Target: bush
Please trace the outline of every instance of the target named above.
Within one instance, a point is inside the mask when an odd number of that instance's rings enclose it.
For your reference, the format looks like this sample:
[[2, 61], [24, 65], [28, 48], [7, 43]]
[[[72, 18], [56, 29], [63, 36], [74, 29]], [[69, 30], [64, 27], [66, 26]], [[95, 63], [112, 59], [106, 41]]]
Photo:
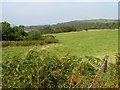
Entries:
[[26, 46], [37, 45], [41, 45], [53, 43], [57, 43], [60, 42], [56, 39], [52, 38], [46, 38], [46, 39], [38, 41], [2, 41], [2, 47], [13, 46]]
[[32, 31], [28, 32], [28, 35], [26, 36], [26, 40], [41, 40], [42, 37], [40, 32], [38, 31]]
[[[22, 57], [19, 55], [12, 58], [6, 58], [6, 60], [3, 60], [3, 66], [2, 64], [3, 72], [3, 78], [2, 82], [3, 88], [79, 88], [77, 87], [85, 88], [91, 85], [91, 83], [94, 79], [94, 84], [93, 82], [92, 87], [97, 88], [102, 88], [106, 87], [111, 88], [116, 88], [118, 83], [117, 80], [116, 72], [115, 68], [116, 66], [112, 64], [109, 64], [107, 73], [104, 73], [96, 71], [98, 69], [93, 66], [92, 62], [86, 61], [91, 59], [91, 55], [84, 58], [80, 58], [66, 54], [66, 55], [62, 57], [59, 54], [51, 55], [50, 52], [45, 51], [47, 50], [40, 51], [31, 49]], [[92, 59], [96, 60], [97, 59], [98, 61], [98, 58], [94, 57], [92, 57]]]

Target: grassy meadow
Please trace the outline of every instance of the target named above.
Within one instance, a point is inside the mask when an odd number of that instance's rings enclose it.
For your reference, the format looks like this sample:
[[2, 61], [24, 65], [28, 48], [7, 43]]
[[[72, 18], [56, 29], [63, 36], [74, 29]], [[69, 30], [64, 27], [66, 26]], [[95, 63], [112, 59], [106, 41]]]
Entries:
[[[67, 33], [51, 34], [54, 35], [59, 41], [59, 43], [42, 45], [38, 46], [11, 46], [3, 47], [2, 50], [2, 61], [3, 59], [2, 70], [3, 74], [2, 81], [3, 88], [12, 88], [10, 87], [19, 88], [70, 88], [71, 90], [74, 88], [117, 88], [118, 86], [118, 75], [116, 75], [118, 69], [116, 68], [118, 67], [115, 63], [115, 61], [119, 59], [120, 57], [116, 58], [115, 57], [118, 51], [117, 49], [118, 45], [118, 31], [116, 30], [96, 30], [98, 31], [90, 30], [92, 31], [88, 31], [72, 32]], [[105, 73], [101, 71], [100, 73], [100, 69], [103, 62], [103, 57], [106, 55], [110, 56], [109, 57], [107, 71], [106, 73]]]
[[92, 31], [88, 31], [72, 32], [67, 33], [51, 34], [54, 35], [59, 41], [59, 43], [55, 44], [51, 44], [39, 46], [25, 46], [27, 47], [20, 46], [16, 46], [12, 47], [8, 46], [9, 47], [3, 47], [2, 50], [2, 55], [3, 61], [5, 57], [8, 56], [12, 57], [16, 55], [24, 55], [29, 49], [33, 48], [37, 48], [38, 50], [45, 49], [51, 52], [51, 54], [54, 53], [58, 53], [62, 55], [66, 55], [64, 54], [69, 53], [72, 55], [79, 56], [77, 57], [90, 56], [95, 56], [102, 59], [105, 55], [108, 55], [110, 59], [110, 63], [111, 62], [115, 63], [114, 57], [118, 51], [118, 31], [116, 30], [96, 30], [98, 31], [90, 30]]

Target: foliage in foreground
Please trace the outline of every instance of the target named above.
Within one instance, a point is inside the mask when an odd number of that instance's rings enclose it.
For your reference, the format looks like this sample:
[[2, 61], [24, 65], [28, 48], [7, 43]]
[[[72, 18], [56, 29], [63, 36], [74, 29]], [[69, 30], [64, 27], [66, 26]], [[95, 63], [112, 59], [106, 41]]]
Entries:
[[51, 55], [47, 50], [39, 51], [31, 49], [23, 56], [25, 57], [17, 56], [12, 57], [14, 58], [9, 58], [9, 56], [4, 60], [3, 61], [3, 67], [2, 65], [3, 71], [3, 84], [2, 82], [3, 88], [47, 88], [81, 88], [85, 87], [90, 88], [96, 87], [97, 88], [117, 88], [118, 84], [118, 78], [116, 68], [117, 70], [116, 65], [115, 65], [111, 63], [108, 64], [108, 71], [105, 73], [103, 73], [99, 70], [102, 63], [102, 60], [98, 58], [90, 56], [86, 56], [83, 58], [78, 58], [74, 56], [69, 55], [69, 53], [62, 57], [58, 54], [54, 55]]

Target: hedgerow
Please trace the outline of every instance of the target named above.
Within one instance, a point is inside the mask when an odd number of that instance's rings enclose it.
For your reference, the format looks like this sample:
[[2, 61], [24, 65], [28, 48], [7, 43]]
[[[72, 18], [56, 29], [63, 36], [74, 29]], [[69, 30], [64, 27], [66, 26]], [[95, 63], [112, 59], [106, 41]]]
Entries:
[[31, 46], [38, 45], [43, 45], [53, 43], [58, 43], [60, 41], [54, 38], [45, 38], [47, 39], [36, 41], [2, 41], [2, 47], [13, 46], [30, 46], [33, 45]]

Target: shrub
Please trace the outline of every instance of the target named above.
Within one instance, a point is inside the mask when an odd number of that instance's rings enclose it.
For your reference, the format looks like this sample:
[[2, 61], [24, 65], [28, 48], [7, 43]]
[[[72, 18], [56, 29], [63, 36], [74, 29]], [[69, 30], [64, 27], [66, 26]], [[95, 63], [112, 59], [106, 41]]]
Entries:
[[40, 32], [38, 31], [31, 31], [29, 32], [28, 33], [28, 34], [26, 38], [26, 40], [41, 40], [42, 37]]
[[2, 41], [2, 47], [11, 46], [26, 46], [37, 45], [41, 45], [53, 43], [57, 43], [60, 42], [56, 39], [52, 38], [46, 38], [46, 39], [38, 41]]
[[92, 60], [101, 60], [99, 59], [91, 56], [87, 56], [83, 58], [80, 58], [66, 54], [65, 56], [61, 57], [61, 56], [57, 54], [51, 55], [51, 53], [46, 51], [47, 50], [40, 51], [32, 49], [31, 49], [23, 56], [25, 57], [21, 57], [20, 55], [15, 56], [11, 58], [4, 58], [7, 60], [3, 60], [3, 66], [2, 64], [3, 72], [3, 77], [2, 82], [3, 88], [72, 88], [79, 88], [77, 87], [85, 88], [91, 86], [91, 88], [102, 88], [106, 87], [111, 88], [117, 88], [117, 84], [118, 84], [117, 80], [116, 71], [116, 65], [112, 64], [109, 64], [107, 73], [103, 73], [95, 70], [97, 69], [91, 64], [93, 63], [89, 61]]

